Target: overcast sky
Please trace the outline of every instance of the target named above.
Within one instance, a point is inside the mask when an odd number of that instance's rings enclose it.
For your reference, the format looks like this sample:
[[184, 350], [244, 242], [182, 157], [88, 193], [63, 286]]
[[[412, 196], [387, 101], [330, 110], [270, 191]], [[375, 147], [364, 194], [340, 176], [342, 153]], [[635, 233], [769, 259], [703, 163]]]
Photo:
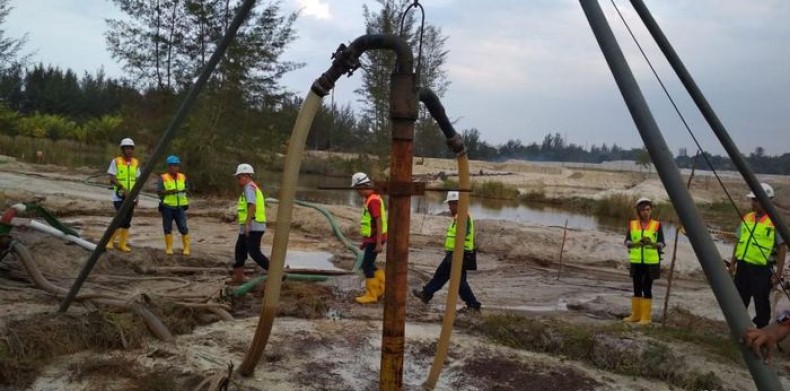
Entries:
[[[559, 132], [572, 142], [583, 145], [614, 143], [627, 147], [640, 147], [642, 143], [577, 0], [423, 0], [427, 22], [441, 27], [448, 38], [449, 55], [446, 66], [451, 84], [443, 100], [450, 116], [457, 119], [457, 129], [478, 128], [486, 140], [497, 144], [516, 137], [524, 142], [541, 141], [546, 132]], [[645, 0], [646, 3], [742, 151], [749, 152], [762, 145], [770, 155], [790, 152], [790, 27], [790, 2], [783, 0]], [[27, 50], [34, 52], [32, 60], [90, 73], [102, 67], [110, 76], [122, 76], [121, 66], [108, 55], [104, 39], [105, 19], [124, 17], [109, 0], [11, 0], [14, 8], [5, 25], [8, 36], [29, 35]], [[377, 5], [371, 0], [282, 0], [285, 11], [302, 10], [296, 26], [299, 37], [285, 54], [285, 59], [307, 63], [304, 68], [286, 75], [282, 83], [290, 90], [304, 96], [312, 81], [328, 67], [331, 53], [339, 43], [348, 42], [363, 33], [362, 4]], [[685, 146], [693, 153], [691, 141], [608, 0], [600, 1], [672, 151]], [[616, 0], [706, 150], [723, 151], [626, 0]], [[339, 81], [335, 97], [337, 103], [351, 102], [358, 105], [354, 91], [361, 79], [357, 76]]]

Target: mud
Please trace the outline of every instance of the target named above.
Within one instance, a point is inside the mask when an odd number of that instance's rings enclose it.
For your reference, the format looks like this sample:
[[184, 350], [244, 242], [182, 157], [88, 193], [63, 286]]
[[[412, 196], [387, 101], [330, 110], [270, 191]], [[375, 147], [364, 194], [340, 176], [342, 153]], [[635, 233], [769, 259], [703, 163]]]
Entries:
[[[117, 295], [149, 305], [177, 335], [175, 345], [159, 342], [146, 333], [142, 343], [60, 351], [28, 379], [32, 390], [89, 389], [140, 389], [134, 378], [155, 379], [178, 389], [191, 389], [202, 379], [227, 370], [227, 363], [241, 363], [254, 331], [261, 302], [261, 287], [239, 300], [230, 301], [226, 284], [238, 230], [233, 218], [235, 199], [195, 198], [188, 212], [193, 245], [191, 257], [179, 255], [180, 241], [176, 233], [176, 255], [165, 256], [161, 224], [154, 201], [144, 197], [136, 211], [130, 236], [132, 254], [110, 251], [102, 257], [85, 287], [86, 292]], [[593, 230], [569, 230], [560, 268], [561, 228], [499, 220], [479, 220], [476, 225], [479, 250], [478, 271], [469, 273], [469, 282], [483, 305], [483, 317], [505, 314], [601, 327], [623, 328], [620, 318], [627, 313], [631, 291], [621, 236]], [[279, 316], [263, 359], [252, 378], [232, 377], [232, 390], [377, 390], [383, 304], [359, 306], [352, 299], [361, 293], [362, 278], [347, 274], [319, 284], [285, 282]], [[469, 319], [460, 316], [446, 365], [437, 390], [666, 390], [678, 388], [658, 379], [624, 375], [549, 353], [507, 347], [465, 329]], [[83, 183], [92, 171], [10, 163], [0, 166], [0, 198], [8, 203], [38, 199], [87, 239], [97, 242], [113, 215], [108, 189]], [[659, 193], [655, 180], [638, 173], [586, 170], [508, 162], [500, 164], [473, 162], [473, 169], [500, 174], [495, 179], [509, 181], [526, 190], [536, 187], [570, 196], [598, 197], [613, 191]], [[687, 241], [680, 241], [672, 300], [670, 318], [675, 329], [710, 329], [726, 335], [721, 313]], [[287, 261], [291, 267], [350, 268], [355, 258], [335, 239], [323, 216], [310, 208], [295, 208]], [[419, 390], [431, 365], [447, 293], [442, 289], [427, 306], [410, 297], [407, 301], [406, 351], [404, 381], [406, 390]], [[6, 337], [12, 320], [49, 318], [60, 301], [34, 288], [12, 255], [0, 263], [0, 336]], [[70, 286], [88, 254], [78, 247], [17, 227], [12, 234], [30, 248], [45, 276], [58, 285]], [[449, 217], [417, 214], [412, 217], [409, 285], [416, 288], [426, 283], [443, 257], [442, 241]], [[721, 352], [689, 347], [689, 343], [667, 335], [644, 333], [632, 338], [670, 339], [668, 350], [701, 373], [714, 372], [719, 379], [739, 390], [755, 389], [743, 365], [723, 357]], [[201, 311], [188, 311], [168, 303], [181, 300], [196, 300], [227, 305], [235, 320], [225, 321]], [[344, 233], [356, 241], [359, 210], [342, 206], [328, 206]], [[426, 159], [418, 173], [429, 175], [454, 168], [454, 161]], [[655, 285], [654, 321], [660, 320], [660, 303], [667, 289], [664, 278]], [[97, 309], [77, 302], [68, 312], [80, 317]], [[694, 194], [701, 199], [718, 199], [715, 189], [702, 186]], [[263, 272], [252, 262], [247, 261], [247, 279]], [[263, 250], [270, 251], [273, 231], [263, 237]], [[268, 205], [267, 213], [273, 221], [278, 205]], [[721, 256], [726, 257], [731, 248], [722, 245]], [[270, 221], [270, 231], [284, 228]], [[778, 186], [786, 186], [784, 178], [777, 178]]]

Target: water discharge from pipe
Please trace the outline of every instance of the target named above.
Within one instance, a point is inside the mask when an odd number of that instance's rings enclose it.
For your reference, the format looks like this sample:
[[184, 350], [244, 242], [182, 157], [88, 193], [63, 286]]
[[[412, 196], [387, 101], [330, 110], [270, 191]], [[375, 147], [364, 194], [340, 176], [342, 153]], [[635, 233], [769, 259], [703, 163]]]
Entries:
[[278, 227], [274, 234], [268, 282], [265, 287], [263, 301], [260, 318], [251, 344], [239, 369], [239, 373], [244, 376], [248, 376], [252, 374], [263, 353], [271, 333], [274, 319], [277, 313], [285, 259], [290, 230], [294, 200], [300, 167], [309, 130], [321, 103], [321, 96], [310, 90], [301, 107], [288, 143], [288, 149], [285, 159], [282, 183], [279, 196], [279, 206], [277, 216]]

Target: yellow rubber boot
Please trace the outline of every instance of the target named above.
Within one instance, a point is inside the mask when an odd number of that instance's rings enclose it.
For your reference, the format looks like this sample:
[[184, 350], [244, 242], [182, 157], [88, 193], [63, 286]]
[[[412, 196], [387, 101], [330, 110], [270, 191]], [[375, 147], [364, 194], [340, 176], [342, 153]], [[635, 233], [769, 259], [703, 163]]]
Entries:
[[120, 237], [119, 244], [119, 249], [123, 252], [131, 252], [132, 250], [127, 244], [129, 230], [127, 229], [123, 229], [123, 228], [118, 231], [120, 231], [119, 236]]
[[106, 250], [110, 250], [114, 248], [114, 243], [117, 238], [119, 235], [119, 231], [117, 228], [113, 233], [111, 237], [106, 246]]
[[172, 255], [173, 253], [173, 235], [171, 234], [165, 234], [164, 239], [165, 237], [166, 250], [166, 254], [168, 255]]
[[652, 299], [646, 298], [642, 298], [641, 303], [641, 314], [640, 321], [637, 323], [640, 325], [647, 325], [651, 324], [652, 316]]
[[623, 321], [632, 323], [640, 321], [641, 317], [641, 303], [642, 297], [631, 297], [631, 313], [629, 317], [623, 318]]
[[367, 278], [366, 281], [366, 287], [365, 294], [355, 298], [356, 302], [360, 304], [372, 304], [376, 303], [378, 299], [377, 295], [378, 287], [378, 281], [374, 278]]
[[385, 291], [385, 274], [383, 269], [377, 269], [374, 275], [374, 277], [377, 281], [379, 286], [378, 285], [377, 295], [377, 299], [382, 297], [384, 295]]
[[190, 238], [188, 234], [184, 234], [186, 235], [182, 235], [182, 239], [183, 249], [182, 254], [188, 257], [191, 253], [190, 242]]

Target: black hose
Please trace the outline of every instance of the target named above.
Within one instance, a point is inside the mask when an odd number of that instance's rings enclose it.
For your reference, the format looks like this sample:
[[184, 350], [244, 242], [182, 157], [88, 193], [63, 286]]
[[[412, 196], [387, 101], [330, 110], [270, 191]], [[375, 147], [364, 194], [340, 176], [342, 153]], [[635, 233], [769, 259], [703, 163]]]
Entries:
[[447, 139], [447, 146], [458, 156], [466, 153], [466, 148], [463, 139], [455, 130], [451, 122], [447, 116], [445, 109], [436, 93], [431, 89], [427, 87], [421, 87], [419, 91], [419, 99], [426, 107], [431, 115], [437, 123]]

